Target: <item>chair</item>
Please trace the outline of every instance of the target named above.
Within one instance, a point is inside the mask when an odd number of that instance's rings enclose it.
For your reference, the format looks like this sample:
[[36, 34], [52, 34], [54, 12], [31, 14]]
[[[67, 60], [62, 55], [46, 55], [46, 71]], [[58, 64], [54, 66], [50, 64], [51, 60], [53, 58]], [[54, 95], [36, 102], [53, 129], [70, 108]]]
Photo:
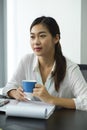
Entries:
[[87, 83], [87, 64], [78, 64], [83, 75]]

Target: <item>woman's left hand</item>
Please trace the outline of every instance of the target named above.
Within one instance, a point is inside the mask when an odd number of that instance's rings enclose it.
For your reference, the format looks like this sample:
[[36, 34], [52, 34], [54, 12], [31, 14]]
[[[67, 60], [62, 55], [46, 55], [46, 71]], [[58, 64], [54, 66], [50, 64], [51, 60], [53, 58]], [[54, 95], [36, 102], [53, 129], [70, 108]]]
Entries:
[[48, 92], [45, 87], [46, 86], [44, 86], [40, 84], [36, 84], [34, 89], [33, 90], [33, 96], [37, 97], [41, 100], [48, 103], [51, 103], [53, 98]]

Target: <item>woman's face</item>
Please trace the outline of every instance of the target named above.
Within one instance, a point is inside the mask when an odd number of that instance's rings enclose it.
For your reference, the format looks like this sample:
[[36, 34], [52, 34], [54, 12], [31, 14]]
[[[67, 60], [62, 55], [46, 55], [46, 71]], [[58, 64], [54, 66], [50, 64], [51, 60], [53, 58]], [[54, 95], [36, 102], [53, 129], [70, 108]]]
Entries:
[[51, 55], [51, 53], [55, 52], [54, 51], [55, 45], [57, 42], [57, 38], [53, 38], [49, 31], [48, 30], [45, 26], [41, 24], [36, 24], [38, 25], [33, 26], [30, 33], [30, 41], [32, 49], [37, 56], [46, 56]]

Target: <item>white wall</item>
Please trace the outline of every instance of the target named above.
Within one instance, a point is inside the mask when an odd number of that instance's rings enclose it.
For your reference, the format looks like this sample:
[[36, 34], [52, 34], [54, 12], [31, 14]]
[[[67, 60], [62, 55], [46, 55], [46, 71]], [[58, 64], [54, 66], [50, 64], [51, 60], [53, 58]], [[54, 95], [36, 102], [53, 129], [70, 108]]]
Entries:
[[87, 0], [82, 0], [81, 5], [81, 63], [86, 64], [87, 64]]
[[37, 17], [42, 15], [51, 16], [55, 18], [58, 23], [60, 27], [61, 33], [61, 43], [63, 50], [64, 55], [68, 57], [73, 61], [77, 63], [80, 63], [80, 44], [81, 20], [81, 0], [8, 0], [7, 2], [8, 4], [7, 8], [8, 10], [7, 23], [8, 29], [7, 27], [8, 33], [7, 31], [8, 37], [7, 41], [8, 49], [8, 78], [9, 80], [12, 75], [12, 74], [17, 66], [19, 61], [23, 55], [32, 51], [29, 44], [29, 28], [33, 20]]
[[6, 68], [7, 70], [6, 66], [7, 68], [6, 63], [6, 43], [5, 45], [6, 39], [6, 30], [5, 26], [6, 22], [6, 6], [4, 5], [6, 5], [4, 0], [0, 0], [0, 87], [3, 87], [5, 85], [6, 81]]

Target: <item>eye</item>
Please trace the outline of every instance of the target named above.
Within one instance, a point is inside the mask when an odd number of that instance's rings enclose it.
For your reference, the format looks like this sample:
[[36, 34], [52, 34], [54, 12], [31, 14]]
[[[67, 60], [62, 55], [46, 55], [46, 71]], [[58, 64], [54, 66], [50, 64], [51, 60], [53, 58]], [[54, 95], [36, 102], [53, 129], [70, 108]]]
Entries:
[[45, 38], [47, 36], [45, 34], [41, 34], [40, 36], [41, 38]]
[[36, 37], [33, 35], [31, 35], [30, 38], [33, 39]]

